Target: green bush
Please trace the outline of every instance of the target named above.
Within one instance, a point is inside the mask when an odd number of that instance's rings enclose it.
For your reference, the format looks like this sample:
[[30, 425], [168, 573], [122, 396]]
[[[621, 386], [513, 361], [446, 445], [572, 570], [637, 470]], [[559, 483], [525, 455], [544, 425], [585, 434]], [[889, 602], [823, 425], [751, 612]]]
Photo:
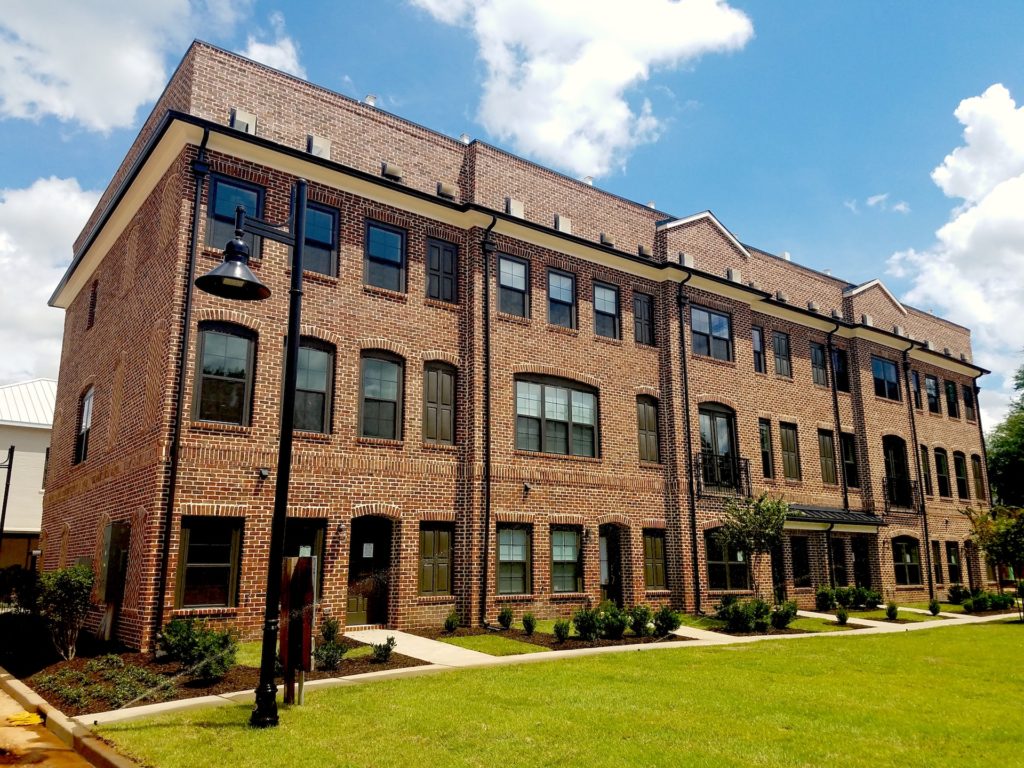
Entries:
[[372, 661], [378, 663], [386, 663], [390, 658], [397, 643], [394, 636], [388, 636], [384, 643], [374, 644], [371, 643], [372, 657]]
[[524, 631], [527, 636], [533, 636], [536, 627], [537, 621], [536, 617], [530, 612], [528, 612], [523, 615], [522, 620]]
[[661, 637], [667, 636], [679, 628], [682, 624], [682, 616], [680, 612], [673, 610], [670, 606], [664, 605], [655, 613], [653, 621], [655, 626], [654, 629], [656, 636]]
[[990, 610], [1004, 610], [1012, 608], [1015, 606], [1014, 597], [1007, 593], [989, 593]]
[[610, 601], [605, 601], [598, 608], [599, 632], [603, 639], [620, 640], [630, 625], [630, 614]]
[[898, 614], [898, 610], [897, 605], [894, 601], [889, 601], [886, 606], [886, 618], [889, 620], [896, 620]]
[[314, 653], [314, 657], [317, 669], [332, 671], [337, 670], [348, 648], [338, 641], [339, 621], [335, 618], [327, 616], [322, 620], [320, 628], [321, 640], [317, 643]]
[[86, 708], [95, 702], [108, 709], [116, 709], [139, 700], [154, 702], [166, 700], [174, 695], [174, 684], [172, 680], [137, 666], [128, 664], [118, 655], [111, 654], [90, 660], [80, 670], [66, 667], [52, 674], [36, 676], [33, 683], [37, 689], [53, 694], [74, 707]]
[[992, 594], [982, 590], [973, 596], [974, 612], [981, 612], [991, 610], [992, 606]]
[[973, 598], [968, 597], [968, 598], [963, 599], [961, 604], [964, 612], [971, 615], [975, 610], [974, 602]]
[[928, 605], [928, 609], [932, 616], [937, 616], [941, 609], [939, 602], [935, 599], [931, 599]]
[[500, 626], [506, 630], [510, 628], [514, 619], [513, 613], [510, 607], [506, 606], [499, 611], [497, 619]]
[[844, 606], [840, 605], [836, 612], [837, 623], [841, 626], [846, 626], [848, 621], [849, 615], [847, 610]]
[[40, 576], [38, 602], [39, 608], [47, 623], [54, 645], [62, 657], [68, 661], [74, 658], [79, 633], [86, 619], [90, 606], [90, 597], [95, 579], [90, 568], [84, 565], [76, 565], [71, 567], [45, 572]]
[[815, 598], [817, 611], [831, 611], [836, 605], [836, 600], [834, 591], [830, 588], [825, 586], [821, 586], [817, 589]]
[[553, 629], [556, 640], [561, 643], [565, 642], [568, 638], [570, 634], [570, 622], [565, 619], [559, 619], [555, 621]]
[[862, 586], [857, 586], [852, 588], [851, 587], [852, 601], [852, 607], [866, 607], [870, 590]]
[[875, 609], [882, 601], [882, 596], [877, 590], [866, 590], [864, 601], [864, 607], [870, 610]]
[[948, 601], [953, 604], [958, 605], [962, 604], [967, 599], [971, 597], [971, 593], [969, 589], [960, 584], [954, 584], [949, 587], [948, 596]]
[[785, 601], [773, 607], [771, 612], [770, 621], [772, 626], [776, 629], [785, 629], [796, 618], [797, 612], [797, 604], [793, 601]]
[[596, 609], [584, 607], [579, 609], [574, 613], [572, 621], [577, 633], [582, 640], [587, 641], [593, 641], [599, 636], [601, 629], [601, 622]]
[[633, 607], [630, 611], [630, 625], [634, 634], [639, 637], [646, 637], [651, 635], [655, 629], [652, 610], [646, 605], [641, 604]]
[[837, 587], [834, 591], [834, 597], [836, 604], [847, 609], [855, 605], [855, 593], [853, 589], [845, 587]]
[[716, 611], [716, 617], [726, 623], [726, 630], [734, 633], [767, 632], [771, 607], [763, 600], [756, 598], [741, 602], [730, 595], [722, 600]]
[[443, 624], [444, 631], [450, 633], [454, 632], [459, 626], [461, 620], [457, 610], [453, 609], [445, 618]]
[[235, 665], [238, 643], [234, 633], [230, 631], [223, 631], [208, 627], [204, 621], [193, 619], [175, 619], [165, 626], [157, 638], [158, 647], [171, 658], [180, 662], [188, 676], [197, 680], [211, 680], [221, 678]]

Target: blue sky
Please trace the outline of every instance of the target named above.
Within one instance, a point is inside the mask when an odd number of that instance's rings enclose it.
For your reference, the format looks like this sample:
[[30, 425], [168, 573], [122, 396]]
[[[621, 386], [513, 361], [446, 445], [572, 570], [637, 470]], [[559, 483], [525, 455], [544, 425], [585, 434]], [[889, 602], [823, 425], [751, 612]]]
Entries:
[[[1008, 393], [1003, 377], [1020, 363], [1024, 325], [1014, 313], [1024, 300], [1024, 211], [1024, 187], [1024, 112], [1014, 101], [1024, 104], [1024, 2], [927, 3], [701, 0], [683, 9], [665, 0], [583, 4], [501, 0], [380, 0], [374, 3], [169, 0], [136, 3], [134, 11], [112, 0], [89, 3], [14, 0], [0, 22], [0, 294], [7, 309], [0, 324], [0, 382], [57, 371], [61, 312], [40, 307], [71, 255], [70, 242], [126, 151], [160, 89], [194, 36], [242, 52], [351, 96], [378, 95], [380, 107], [450, 135], [468, 133], [576, 176], [593, 175], [598, 186], [680, 216], [710, 208], [741, 240], [857, 282], [880, 276], [899, 297], [975, 328], [976, 360], [1000, 373], [985, 380], [988, 425], [1002, 413]], [[941, 182], [931, 175], [957, 147]], [[953, 112], [971, 98], [960, 120]], [[28, 275], [46, 286], [24, 285]]]

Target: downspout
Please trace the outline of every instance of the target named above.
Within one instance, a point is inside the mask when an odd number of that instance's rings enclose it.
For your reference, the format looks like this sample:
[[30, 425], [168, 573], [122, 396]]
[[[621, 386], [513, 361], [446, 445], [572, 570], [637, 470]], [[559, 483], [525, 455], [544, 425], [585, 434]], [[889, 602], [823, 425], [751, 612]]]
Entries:
[[695, 608], [697, 614], [701, 614], [700, 568], [699, 568], [695, 486], [692, 438], [692, 429], [690, 421], [690, 396], [688, 382], [688, 365], [686, 347], [686, 336], [685, 309], [687, 301], [684, 292], [684, 286], [692, 279], [693, 273], [688, 271], [686, 279], [681, 282], [678, 287], [677, 301], [679, 313], [679, 324], [681, 367], [684, 402], [684, 429], [685, 433], [689, 508]]
[[180, 441], [185, 383], [184, 379], [190, 345], [192, 293], [198, 244], [199, 214], [201, 202], [209, 167], [206, 157], [206, 148], [209, 137], [209, 129], [204, 129], [197, 155], [191, 166], [196, 181], [192, 211], [193, 219], [190, 234], [189, 253], [184, 291], [184, 303], [182, 315], [181, 341], [177, 363], [177, 384], [169, 447], [170, 461], [165, 493], [166, 505], [162, 522], [162, 545], [156, 609], [154, 614], [153, 637], [160, 631], [163, 625], [165, 600], [168, 578], [170, 543], [180, 457]]
[[833, 406], [836, 437], [833, 447], [834, 455], [836, 456], [842, 485], [843, 505], [844, 510], [849, 510], [849, 501], [848, 482], [845, 470], [845, 462], [842, 453], [842, 435], [837, 390], [836, 374], [834, 362], [834, 349], [832, 341], [835, 333], [841, 326], [837, 323], [827, 334], [827, 351], [828, 359], [827, 363], [830, 374], [831, 393]]
[[826, 563], [828, 570], [828, 576], [830, 587], [834, 589], [836, 587], [833, 555], [832, 548], [832, 532], [836, 523], [830, 523], [825, 530], [826, 542]]
[[908, 410], [911, 426], [911, 434], [913, 441], [913, 452], [917, 474], [918, 487], [920, 494], [920, 512], [923, 519], [925, 560], [928, 574], [928, 587], [930, 600], [935, 597], [933, 567], [931, 553], [931, 544], [926, 506], [924, 496], [923, 474], [920, 458], [920, 447], [916, 427], [916, 421], [910, 385], [910, 365], [909, 352], [916, 346], [913, 342], [903, 352], [904, 381]]
[[484, 521], [482, 577], [480, 603], [480, 624], [487, 626], [487, 603], [489, 584], [490, 536], [491, 514], [491, 463], [492, 455], [491, 437], [491, 352], [490, 307], [491, 262], [496, 251], [496, 244], [490, 235], [496, 225], [497, 219], [493, 214], [491, 222], [487, 227], [481, 242], [484, 259], [483, 322], [483, 356], [484, 360], [483, 383], [484, 390], [483, 413], [483, 487]]

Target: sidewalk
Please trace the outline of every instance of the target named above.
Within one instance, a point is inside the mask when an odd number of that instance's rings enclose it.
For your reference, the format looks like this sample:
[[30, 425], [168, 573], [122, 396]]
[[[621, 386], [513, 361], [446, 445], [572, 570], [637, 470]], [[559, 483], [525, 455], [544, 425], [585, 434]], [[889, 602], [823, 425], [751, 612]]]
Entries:
[[17, 725], [12, 723], [30, 719], [25, 717], [27, 713], [6, 692], [0, 691], [0, 764], [27, 765], [42, 766], [48, 768], [91, 768], [91, 764], [51, 732], [40, 722], [27, 725]]

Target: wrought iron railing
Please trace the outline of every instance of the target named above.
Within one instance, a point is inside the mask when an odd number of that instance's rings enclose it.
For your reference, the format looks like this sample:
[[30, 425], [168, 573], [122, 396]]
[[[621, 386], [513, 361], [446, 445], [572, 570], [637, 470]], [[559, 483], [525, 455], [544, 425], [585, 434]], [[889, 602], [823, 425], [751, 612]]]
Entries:
[[698, 495], [738, 495], [750, 497], [751, 487], [748, 459], [732, 455], [720, 455], [707, 451], [702, 451], [697, 456], [697, 467]]
[[883, 492], [884, 508], [886, 513], [895, 511], [910, 512], [918, 512], [920, 508], [917, 482], [906, 478], [894, 478], [884, 477], [883, 482]]

